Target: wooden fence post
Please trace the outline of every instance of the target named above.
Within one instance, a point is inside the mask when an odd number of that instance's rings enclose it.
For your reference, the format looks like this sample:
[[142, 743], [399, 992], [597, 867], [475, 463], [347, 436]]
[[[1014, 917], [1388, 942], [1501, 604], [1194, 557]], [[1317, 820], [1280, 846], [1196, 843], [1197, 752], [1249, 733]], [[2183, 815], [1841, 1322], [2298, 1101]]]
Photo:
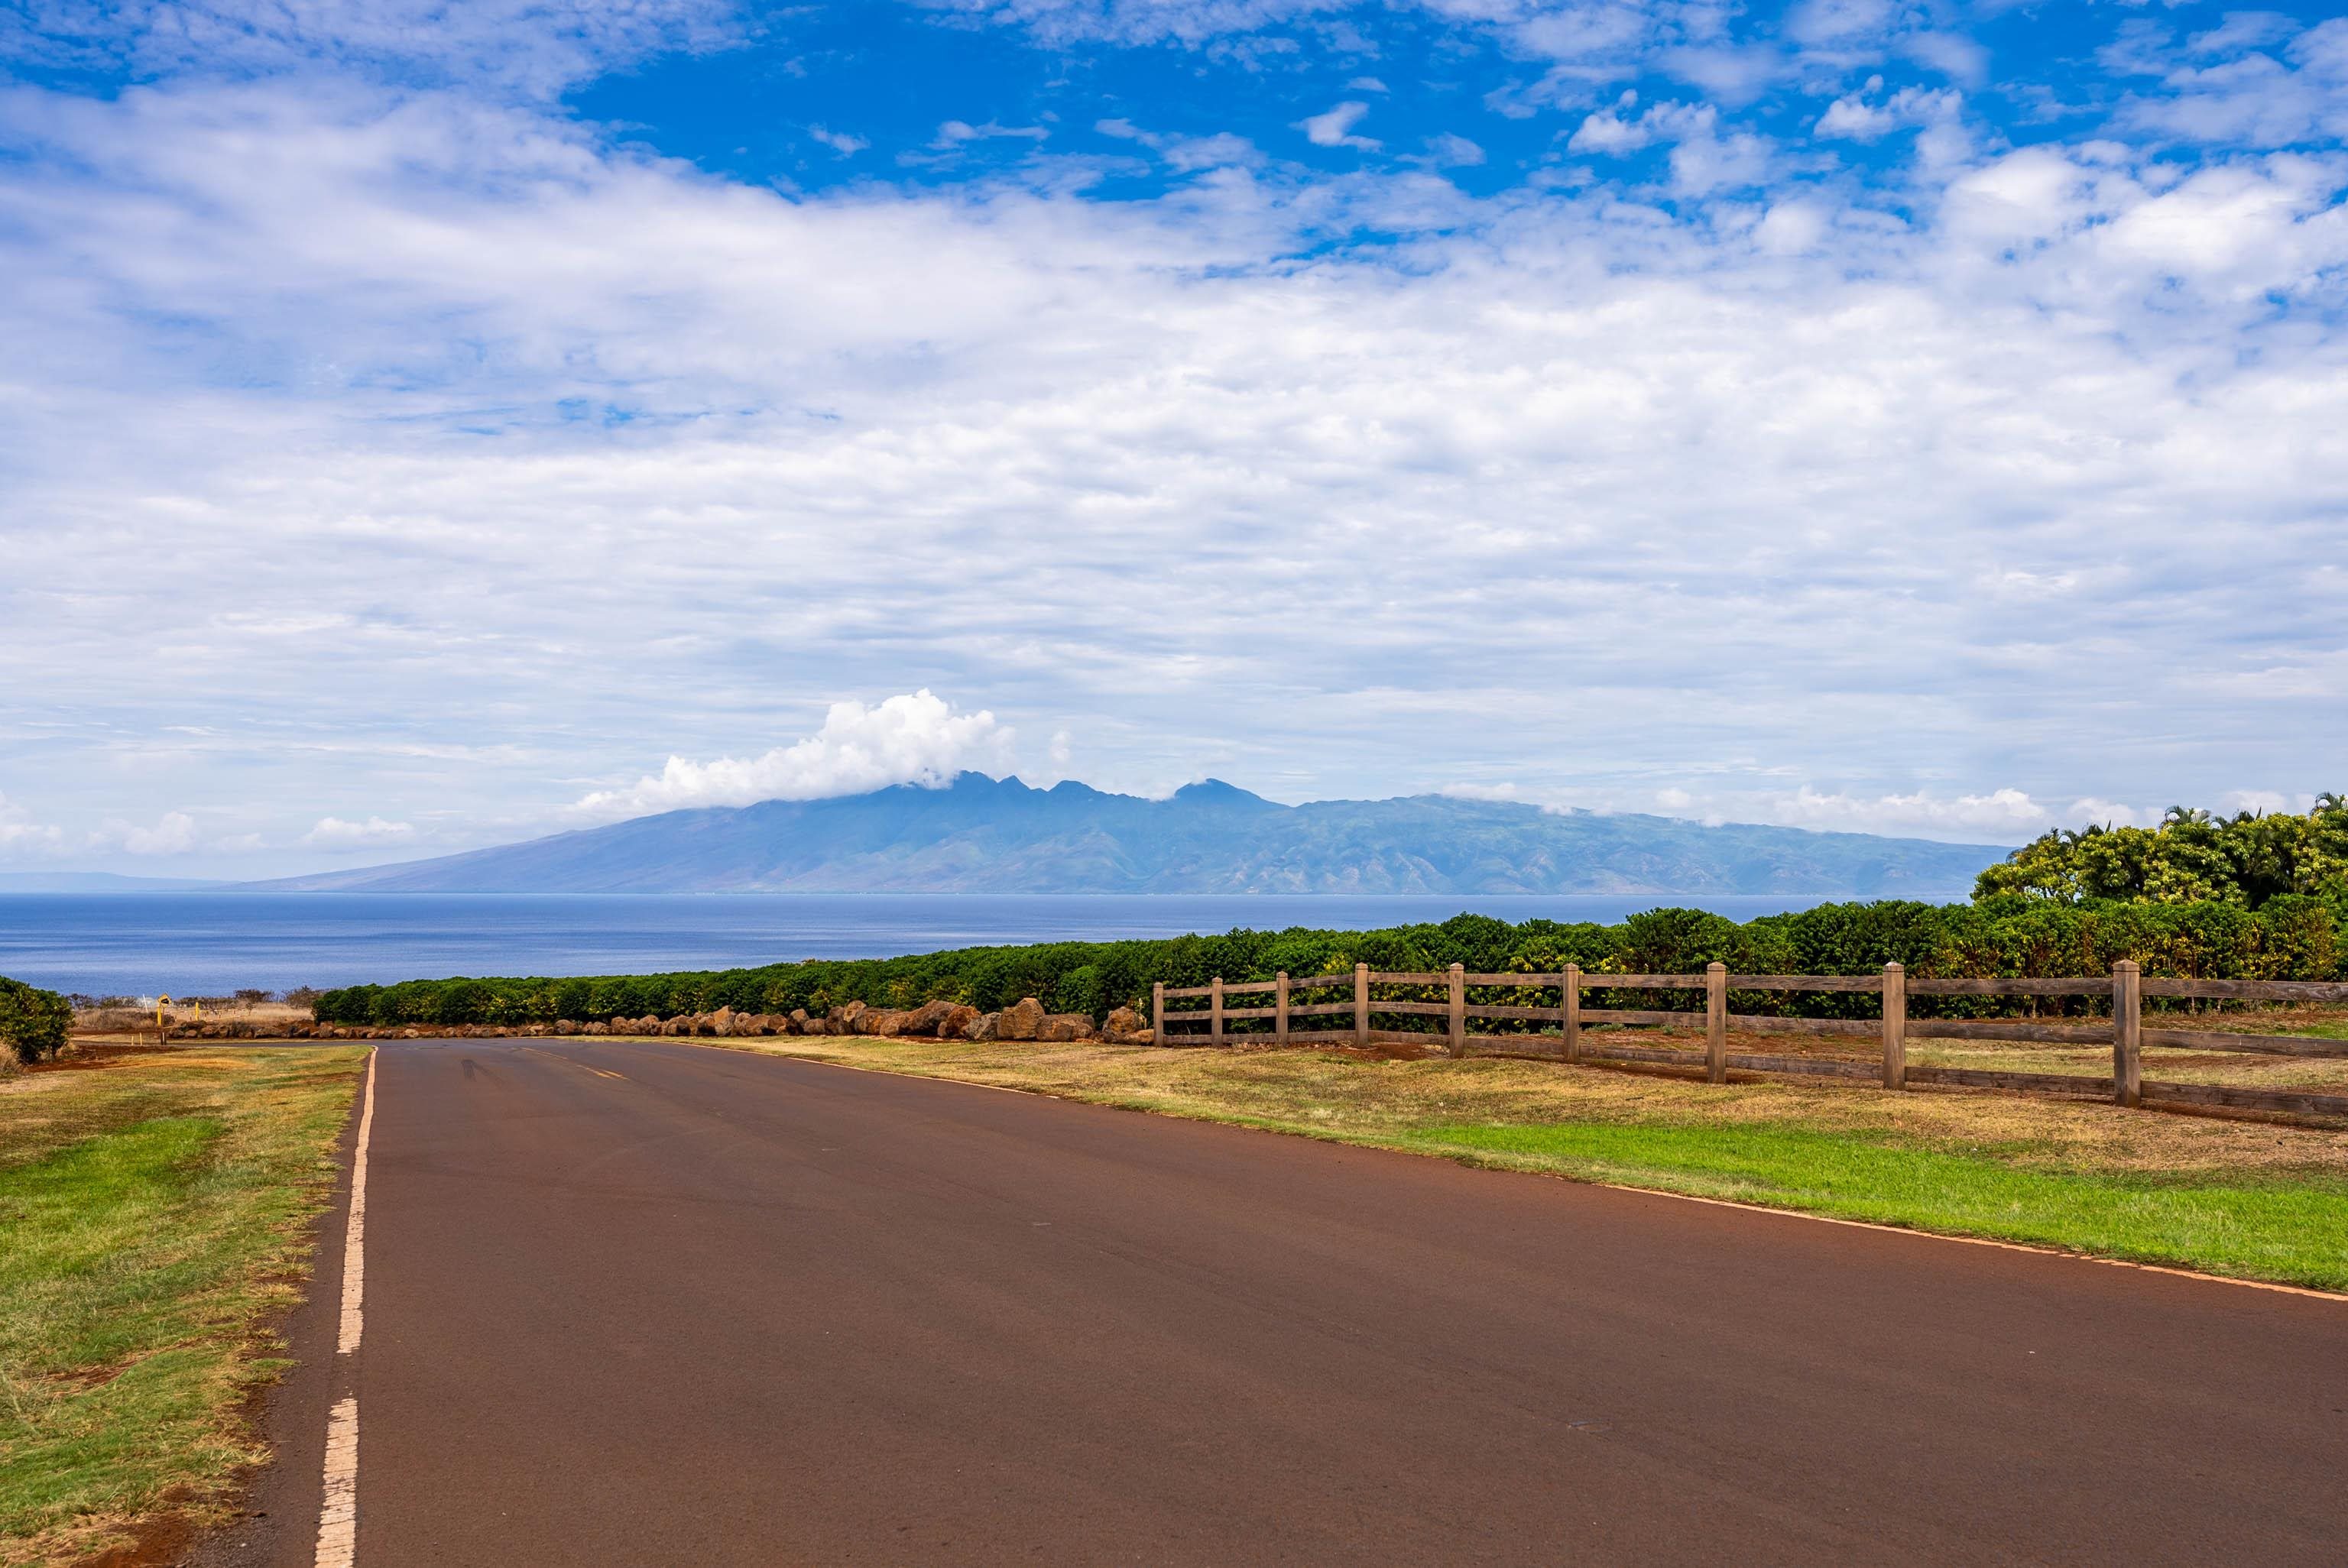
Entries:
[[1354, 1029], [1356, 1048], [1366, 1049], [1370, 1042], [1370, 1026], [1368, 967], [1365, 962], [1357, 962], [1354, 970]]
[[1569, 1063], [1578, 1062], [1580, 1056], [1581, 1011], [1582, 976], [1578, 965], [1567, 964], [1562, 978], [1563, 1000], [1561, 1026], [1564, 1061]]
[[1289, 1043], [1290, 1030], [1290, 976], [1285, 970], [1276, 974], [1275, 993], [1275, 1041], [1283, 1047]]
[[1464, 965], [1455, 962], [1449, 968], [1447, 975], [1448, 988], [1448, 1053], [1455, 1058], [1464, 1057], [1466, 1037]]
[[1896, 961], [1884, 965], [1881, 998], [1881, 1033], [1883, 1061], [1883, 1085], [1889, 1090], [1905, 1089], [1906, 989], [1903, 966]]
[[1165, 985], [1163, 981], [1153, 982], [1151, 1009], [1153, 1041], [1156, 1046], [1164, 1047], [1170, 1043], [1166, 1031], [1165, 1009]]
[[1212, 978], [1210, 988], [1211, 1044], [1220, 1047], [1225, 1043], [1225, 1028], [1223, 982], [1220, 976]]
[[2133, 960], [2120, 959], [2113, 965], [2114, 1073], [2116, 1103], [2132, 1108], [2141, 1105], [2141, 980], [2139, 966]]
[[1708, 965], [1706, 972], [1706, 1055], [1708, 1081], [1724, 1084], [1726, 1080], [1726, 1020], [1727, 969], [1724, 963], [1715, 962]]

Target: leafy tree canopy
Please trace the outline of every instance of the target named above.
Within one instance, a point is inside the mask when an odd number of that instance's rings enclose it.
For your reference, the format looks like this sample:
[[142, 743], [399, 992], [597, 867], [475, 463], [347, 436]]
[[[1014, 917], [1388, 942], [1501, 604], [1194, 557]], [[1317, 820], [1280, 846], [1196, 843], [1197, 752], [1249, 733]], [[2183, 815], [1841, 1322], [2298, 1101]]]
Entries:
[[2337, 903], [2348, 899], [2348, 798], [2328, 792], [2305, 814], [2240, 812], [2229, 820], [2198, 809], [2173, 805], [2157, 827], [2090, 825], [2081, 830], [2054, 829], [1982, 873], [1974, 887], [1976, 903], [2008, 895], [2067, 904], [2101, 900], [2161, 904], [2222, 903], [2256, 910], [2275, 897], [2299, 894]]

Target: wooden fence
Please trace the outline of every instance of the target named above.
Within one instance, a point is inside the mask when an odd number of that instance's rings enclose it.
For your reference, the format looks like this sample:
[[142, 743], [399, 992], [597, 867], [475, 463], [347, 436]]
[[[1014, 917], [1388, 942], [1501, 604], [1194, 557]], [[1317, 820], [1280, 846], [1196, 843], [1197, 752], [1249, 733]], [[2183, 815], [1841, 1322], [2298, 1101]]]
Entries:
[[[1873, 1080], [1890, 1089], [1932, 1083], [2108, 1097], [2122, 1106], [2222, 1107], [2348, 1118], [2348, 1095], [2147, 1081], [2141, 1075], [2145, 1047], [2312, 1057], [2348, 1057], [2348, 1040], [2144, 1027], [2146, 999], [2316, 1003], [2348, 1001], [2348, 983], [2147, 979], [2133, 961], [2122, 960], [2107, 977], [2046, 979], [1910, 979], [1896, 962], [1876, 976], [1735, 975], [1715, 963], [1704, 974], [1615, 974], [1567, 968], [1558, 974], [1506, 974], [1374, 971], [1363, 964], [1345, 973], [1182, 988], [1153, 986], [1153, 1036], [1161, 1046], [1222, 1046], [1234, 1043], [1444, 1046], [1451, 1056], [1507, 1055], [1579, 1062], [1623, 1061], [1701, 1066], [1712, 1082], [1725, 1082], [1729, 1070]], [[2111, 1047], [2112, 1077], [1934, 1067], [1907, 1062], [1910, 1040], [1970, 1040]], [[1910, 998], [2105, 998], [2108, 1016], [2066, 1022], [1910, 1017]], [[1746, 1031], [1863, 1036], [1879, 1042], [1879, 1066], [1875, 1061], [1729, 1053], [1725, 1039], [1731, 1027]], [[1879, 1016], [1869, 1020], [1729, 1013], [1732, 992], [1862, 993], [1880, 996]], [[1702, 990], [1704, 1011], [1586, 1008], [1584, 991]], [[1706, 1036], [1704, 1051], [1632, 1044], [1621, 1029], [1591, 1030], [1592, 1025], [1692, 1029], [1700, 1021]], [[1468, 999], [1470, 988], [1556, 990], [1556, 1005], [1478, 1004]], [[1470, 1034], [1471, 1019], [1556, 1026], [1557, 1033]], [[1447, 988], [1441, 1001], [1373, 996], [1379, 988]], [[1415, 1016], [1441, 1019], [1442, 1030], [1376, 1028], [1375, 1019]], [[1228, 999], [1269, 992], [1272, 1005], [1232, 1008]], [[1295, 1028], [1295, 1022], [1349, 1017], [1350, 1028]], [[1344, 999], [1296, 1001], [1293, 993], [1322, 994], [1350, 987]], [[1168, 1002], [1199, 1000], [1208, 1006], [1169, 1010]]]

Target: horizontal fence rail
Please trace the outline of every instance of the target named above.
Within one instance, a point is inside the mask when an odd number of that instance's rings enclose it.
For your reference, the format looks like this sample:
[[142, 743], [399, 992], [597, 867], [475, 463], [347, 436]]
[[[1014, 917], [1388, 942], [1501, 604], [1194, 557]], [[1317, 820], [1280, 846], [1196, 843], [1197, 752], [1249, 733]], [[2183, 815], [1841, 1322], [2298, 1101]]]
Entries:
[[[2213, 1106], [2348, 1117], [2348, 1095], [2143, 1081], [2144, 1048], [2296, 1057], [2348, 1057], [2348, 1040], [2219, 1030], [2144, 1027], [2144, 999], [2314, 1003], [2348, 1002], [2348, 983], [2147, 979], [2125, 959], [2107, 977], [1910, 979], [1898, 963], [1860, 976], [1741, 975], [1715, 963], [1702, 974], [1628, 974], [1567, 968], [1551, 973], [1375, 971], [1361, 964], [1350, 973], [1152, 989], [1154, 1040], [1161, 1046], [1339, 1043], [1361, 1047], [1441, 1043], [1450, 1055], [1514, 1055], [1565, 1061], [1628, 1061], [1701, 1067], [1711, 1082], [1725, 1082], [1729, 1071], [1880, 1081], [1887, 1089], [1937, 1083], [2107, 1098], [2122, 1105]], [[1907, 1064], [1910, 1039], [2110, 1046], [2113, 1055], [2109, 1078]], [[2065, 1020], [1910, 1017], [1910, 998], [2092, 999], [2107, 1002], [2108, 1015]], [[1879, 1061], [1728, 1053], [1725, 1036], [1731, 1028], [1748, 1032], [1865, 1037], [1879, 1042]], [[1730, 992], [1867, 995], [1878, 999], [1875, 1018], [1824, 1018], [1728, 1012]], [[1599, 993], [1703, 992], [1702, 1008], [1587, 1007], [1583, 998]], [[1631, 1043], [1617, 1031], [1624, 1028], [1704, 1032], [1702, 1050]], [[1468, 988], [1556, 993], [1556, 1001], [1471, 1002]], [[1554, 1026], [1556, 1033], [1469, 1034], [1469, 1020]], [[1295, 1001], [1294, 991], [1323, 992], [1349, 988], [1347, 1000]], [[1294, 1021], [1350, 1016], [1351, 1028], [1297, 1028]], [[1392, 1020], [1442, 1019], [1441, 1031], [1390, 1027]], [[1268, 993], [1272, 1005], [1229, 1006], [1228, 998]], [[1416, 996], [1373, 995], [1396, 986], [1418, 989]], [[1169, 1008], [1169, 1002], [1204, 1000], [1206, 1007]]]

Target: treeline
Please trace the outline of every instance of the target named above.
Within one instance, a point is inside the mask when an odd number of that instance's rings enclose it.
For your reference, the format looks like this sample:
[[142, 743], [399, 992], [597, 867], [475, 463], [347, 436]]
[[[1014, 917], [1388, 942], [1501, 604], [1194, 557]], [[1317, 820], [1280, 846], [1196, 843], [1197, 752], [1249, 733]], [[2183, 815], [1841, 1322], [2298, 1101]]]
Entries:
[[72, 1009], [64, 997], [58, 994], [0, 976], [0, 1046], [12, 1048], [18, 1061], [37, 1061], [55, 1057], [66, 1045], [72, 1019]]
[[2273, 899], [2300, 896], [2322, 898], [2337, 907], [2348, 904], [2348, 798], [2327, 792], [2304, 814], [2240, 812], [2230, 819], [2185, 806], [2171, 807], [2157, 827], [2098, 826], [2049, 832], [1982, 873], [1975, 886], [1977, 901], [2008, 894], [2065, 903], [2104, 900], [2169, 904], [2221, 903], [2258, 910]]
[[[1897, 960], [1917, 976], [2042, 977], [2101, 974], [2125, 957], [2154, 975], [2213, 978], [2343, 979], [2348, 907], [2303, 894], [2273, 895], [2260, 902], [2132, 903], [2000, 894], [1966, 907], [1894, 901], [1837, 904], [1740, 923], [1697, 909], [1658, 908], [1612, 925], [1530, 919], [1516, 924], [1467, 913], [1444, 922], [1364, 931], [1294, 928], [1147, 940], [978, 948], [859, 962], [816, 960], [749, 968], [624, 977], [442, 979], [327, 990], [314, 1005], [320, 1021], [355, 1025], [582, 1022], [715, 1011], [821, 1013], [851, 1000], [900, 1009], [943, 999], [994, 1011], [1032, 995], [1052, 1010], [1100, 1017], [1117, 1005], [1146, 1006], [1153, 980], [1179, 985], [1349, 971], [1358, 960], [1380, 970], [1437, 970], [1457, 961], [1472, 972], [1556, 972], [1569, 962], [1598, 973], [1694, 972], [1716, 960], [1741, 973], [1864, 974]], [[1845, 1010], [1872, 999], [1802, 998], [1805, 1011]], [[1769, 994], [1739, 1005], [1746, 1012], [1795, 1005], [1795, 999]], [[1662, 1005], [1701, 1005], [1697, 998], [1678, 992]]]

